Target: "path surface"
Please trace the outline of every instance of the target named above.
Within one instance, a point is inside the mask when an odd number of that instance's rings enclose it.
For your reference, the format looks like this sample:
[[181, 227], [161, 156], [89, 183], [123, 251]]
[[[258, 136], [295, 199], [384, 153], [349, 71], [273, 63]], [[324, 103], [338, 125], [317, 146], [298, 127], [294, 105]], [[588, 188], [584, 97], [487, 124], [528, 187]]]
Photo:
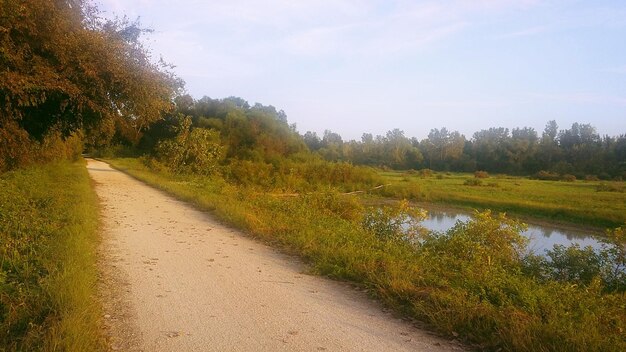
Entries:
[[158, 351], [437, 351], [460, 350], [458, 346], [422, 331], [386, 312], [363, 293], [344, 284], [303, 273], [306, 269], [298, 260], [285, 255], [220, 224], [209, 216], [98, 161], [88, 160], [88, 169], [103, 205], [103, 245], [101, 289], [105, 305], [105, 319], [113, 350]]

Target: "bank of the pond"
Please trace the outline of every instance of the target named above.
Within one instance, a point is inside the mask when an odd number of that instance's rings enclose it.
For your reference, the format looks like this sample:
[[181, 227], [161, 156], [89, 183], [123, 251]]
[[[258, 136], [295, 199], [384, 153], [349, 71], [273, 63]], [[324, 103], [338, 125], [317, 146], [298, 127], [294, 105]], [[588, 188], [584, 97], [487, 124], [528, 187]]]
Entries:
[[555, 281], [542, 282], [522, 273], [509, 251], [494, 247], [492, 240], [506, 246], [506, 242], [497, 241], [502, 230], [500, 219], [483, 216], [470, 224], [460, 236], [449, 241], [433, 239], [430, 247], [419, 251], [407, 243], [383, 240], [363, 228], [359, 221], [363, 211], [359, 200], [333, 191], [282, 197], [227, 183], [222, 178], [171, 174], [164, 170], [153, 171], [137, 159], [117, 159], [111, 161], [116, 168], [214, 214], [226, 223], [244, 230], [255, 237], [299, 255], [310, 264], [312, 271], [332, 278], [351, 281], [364, 288], [403, 315], [423, 321], [435, 330], [447, 336], [460, 338], [484, 350], [525, 351], [620, 351], [625, 350], [626, 313], [623, 309], [626, 299], [623, 293], [604, 292], [600, 286], [583, 287]]
[[504, 176], [496, 176], [478, 180], [471, 174], [441, 173], [428, 177], [422, 177], [414, 173], [386, 171], [380, 173], [387, 185], [375, 193], [380, 196], [455, 207], [469, 209], [489, 209], [517, 216], [568, 224], [579, 224], [585, 226], [601, 228], [615, 228], [626, 224], [626, 192], [611, 191], [607, 185], [616, 184], [615, 189], [623, 189], [624, 182], [610, 181], [578, 181], [570, 182], [535, 180], [522, 177]]

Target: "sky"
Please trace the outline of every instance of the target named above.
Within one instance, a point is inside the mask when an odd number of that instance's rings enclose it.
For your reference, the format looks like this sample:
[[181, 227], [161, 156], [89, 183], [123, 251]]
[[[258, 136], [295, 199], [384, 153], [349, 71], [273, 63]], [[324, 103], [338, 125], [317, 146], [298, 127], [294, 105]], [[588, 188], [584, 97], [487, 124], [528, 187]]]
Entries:
[[142, 25], [156, 31], [144, 39], [156, 59], [160, 56], [176, 66], [175, 71], [186, 83], [186, 91], [197, 99], [206, 96], [217, 98], [236, 96], [284, 110], [290, 123], [296, 123], [298, 132], [315, 131], [321, 136], [326, 129], [339, 133], [345, 139], [360, 139], [363, 133], [382, 135], [395, 128], [403, 130], [408, 137], [426, 138], [431, 129], [444, 127], [461, 132], [469, 139], [474, 132], [492, 127], [533, 127], [540, 135], [548, 120], [556, 120], [561, 130], [575, 122], [592, 124], [602, 136], [626, 134], [626, 1], [530, 0], [442, 0], [438, 1], [350, 0], [220, 0], [98, 0], [103, 16], [125, 15], [132, 19], [139, 17]]

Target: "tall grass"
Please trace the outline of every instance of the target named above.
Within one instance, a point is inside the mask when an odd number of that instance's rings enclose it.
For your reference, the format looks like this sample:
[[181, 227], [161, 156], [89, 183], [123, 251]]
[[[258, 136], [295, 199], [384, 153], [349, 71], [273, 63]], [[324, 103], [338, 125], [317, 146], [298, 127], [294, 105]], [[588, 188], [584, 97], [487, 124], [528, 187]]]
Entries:
[[625, 293], [603, 291], [598, 280], [584, 287], [567, 282], [543, 281], [524, 273], [517, 246], [523, 247], [524, 238], [519, 235], [519, 225], [503, 218], [496, 218], [487, 213], [478, 215], [474, 221], [458, 225], [448, 233], [426, 235], [412, 244], [395, 236], [387, 236], [385, 232], [398, 230], [399, 226], [386, 226], [385, 216], [394, 218], [403, 212], [390, 211], [370, 212], [356, 199], [334, 191], [307, 193], [297, 197], [285, 197], [230, 184], [218, 177], [208, 177], [173, 175], [164, 170], [154, 171], [135, 159], [112, 160], [113, 165], [146, 182], [212, 212], [222, 220], [240, 228], [254, 236], [298, 254], [310, 264], [313, 271], [336, 279], [349, 280], [369, 289], [372, 294], [404, 314], [425, 321], [434, 329], [447, 336], [460, 338], [483, 350], [532, 351], [626, 351], [625, 331], [626, 327]]
[[95, 265], [97, 242], [98, 204], [83, 162], [61, 162], [43, 166], [31, 167], [0, 174], [0, 350], [13, 351], [92, 351], [105, 350], [100, 331], [100, 309], [95, 296], [97, 269]]

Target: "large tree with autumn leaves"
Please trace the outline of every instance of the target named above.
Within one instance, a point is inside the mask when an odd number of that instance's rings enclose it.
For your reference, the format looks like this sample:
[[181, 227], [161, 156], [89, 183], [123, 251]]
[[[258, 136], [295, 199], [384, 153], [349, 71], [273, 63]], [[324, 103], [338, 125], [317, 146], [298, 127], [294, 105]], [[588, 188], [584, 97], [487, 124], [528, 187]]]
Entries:
[[137, 143], [144, 129], [171, 108], [173, 98], [182, 87], [182, 82], [172, 74], [165, 63], [155, 63], [138, 38], [146, 31], [136, 23], [125, 19], [105, 20], [99, 17], [97, 9], [84, 0], [0, 0], [0, 170], [19, 165], [20, 155], [30, 153], [23, 146], [39, 142], [52, 132], [64, 138], [80, 131], [88, 143], [95, 145], [108, 143], [115, 133], [131, 143]]

